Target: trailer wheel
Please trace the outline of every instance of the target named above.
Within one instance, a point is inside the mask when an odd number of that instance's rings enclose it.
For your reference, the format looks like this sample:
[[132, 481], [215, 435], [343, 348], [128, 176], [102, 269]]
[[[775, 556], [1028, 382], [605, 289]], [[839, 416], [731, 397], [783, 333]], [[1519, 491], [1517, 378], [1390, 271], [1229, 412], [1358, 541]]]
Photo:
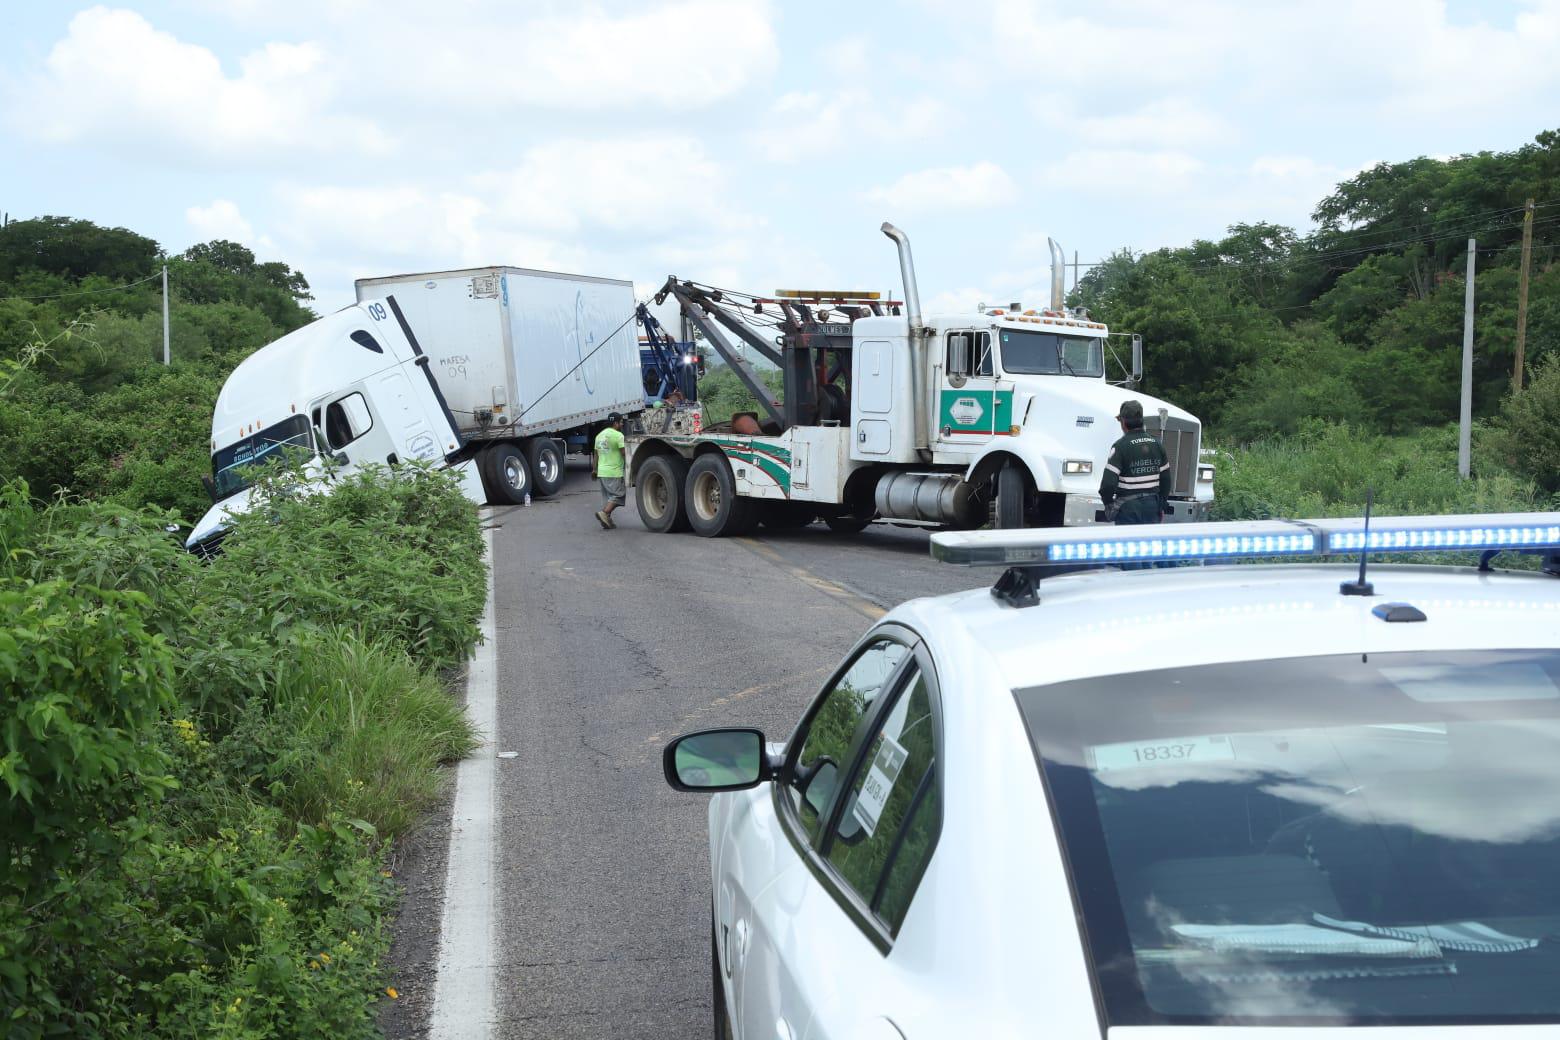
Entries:
[[695, 533], [705, 537], [718, 537], [744, 534], [751, 530], [757, 520], [752, 500], [737, 496], [734, 476], [724, 454], [710, 453], [698, 457], [689, 468], [685, 485], [685, 500], [688, 519]]
[[1000, 529], [1016, 529], [1025, 527], [1027, 491], [1023, 474], [1019, 466], [1009, 462], [997, 473], [996, 527]]
[[557, 492], [563, 483], [564, 475], [563, 455], [558, 442], [550, 438], [537, 438], [526, 443], [525, 454], [534, 483], [533, 494], [539, 497], [549, 496]]
[[688, 530], [690, 526], [684, 493], [688, 470], [686, 462], [679, 456], [671, 454], [655, 455], [646, 461], [636, 477], [636, 506], [642, 522], [647, 529], [660, 533]]
[[488, 480], [497, 500], [497, 504], [516, 505], [523, 504], [526, 494], [532, 491], [532, 478], [525, 456], [517, 445], [507, 442], [494, 445], [489, 449], [484, 460], [487, 468]]

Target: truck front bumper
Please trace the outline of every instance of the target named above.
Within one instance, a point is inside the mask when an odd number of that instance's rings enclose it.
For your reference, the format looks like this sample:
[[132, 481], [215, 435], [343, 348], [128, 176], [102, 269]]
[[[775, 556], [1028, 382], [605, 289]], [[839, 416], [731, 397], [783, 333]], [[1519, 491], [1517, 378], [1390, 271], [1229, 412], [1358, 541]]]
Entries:
[[[1102, 499], [1097, 495], [1067, 495], [1063, 521], [1064, 526], [1081, 526], [1108, 522], [1104, 519]], [[1164, 516], [1164, 522], [1173, 523], [1206, 521], [1211, 518], [1213, 502], [1185, 499], [1171, 499], [1168, 512]]]

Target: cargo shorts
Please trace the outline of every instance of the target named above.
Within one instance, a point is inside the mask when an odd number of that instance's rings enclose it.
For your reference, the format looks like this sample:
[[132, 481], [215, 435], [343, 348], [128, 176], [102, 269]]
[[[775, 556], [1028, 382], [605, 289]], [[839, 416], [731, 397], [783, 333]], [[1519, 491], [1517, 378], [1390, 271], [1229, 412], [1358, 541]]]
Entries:
[[619, 506], [623, 506], [626, 501], [626, 486], [624, 477], [599, 477], [603, 504], [614, 503]]

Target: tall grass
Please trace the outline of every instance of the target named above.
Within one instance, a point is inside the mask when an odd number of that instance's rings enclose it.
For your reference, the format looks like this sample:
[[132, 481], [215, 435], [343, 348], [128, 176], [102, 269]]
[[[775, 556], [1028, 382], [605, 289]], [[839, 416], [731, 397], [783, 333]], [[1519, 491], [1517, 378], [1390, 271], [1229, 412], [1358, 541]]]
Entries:
[[370, 823], [381, 836], [395, 836], [412, 824], [438, 797], [441, 781], [440, 764], [460, 760], [478, 744], [473, 726], [437, 678], [423, 670], [398, 647], [366, 642], [350, 630], [337, 629], [312, 632], [299, 640], [292, 655], [278, 668], [269, 699], [256, 697], [227, 741], [237, 756], [256, 756], [251, 774], [273, 788], [275, 803], [295, 820], [318, 823], [334, 812]]

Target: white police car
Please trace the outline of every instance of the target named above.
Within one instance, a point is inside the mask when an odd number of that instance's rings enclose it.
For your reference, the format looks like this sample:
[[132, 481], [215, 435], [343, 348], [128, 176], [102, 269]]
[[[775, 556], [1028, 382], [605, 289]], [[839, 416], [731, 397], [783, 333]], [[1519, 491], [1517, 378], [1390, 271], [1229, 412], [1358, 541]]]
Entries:
[[[1522, 1036], [1560, 1037], [1560, 584], [1547, 573], [1377, 565], [1362, 596], [1351, 564], [1097, 571], [1034, 582], [1037, 564], [1291, 555], [1328, 556], [1359, 549], [1368, 538], [1358, 520], [1185, 525], [1176, 529], [1005, 531], [934, 535], [934, 554], [955, 562], [1009, 565], [997, 588], [905, 603], [874, 626], [842, 665], [785, 744], [765, 744], [757, 730], [719, 730], [679, 737], [664, 753], [668, 782], [682, 790], [725, 790], [710, 801], [715, 1034], [750, 1040], [1136, 1036], [1149, 1026], [1240, 1027], [1219, 1034], [1309, 1036], [1343, 1026], [1429, 1027], [1450, 1040], [1513, 1025]], [[1376, 551], [1436, 548], [1542, 550], [1547, 569], [1560, 574], [1560, 514], [1378, 519], [1367, 536]]]

